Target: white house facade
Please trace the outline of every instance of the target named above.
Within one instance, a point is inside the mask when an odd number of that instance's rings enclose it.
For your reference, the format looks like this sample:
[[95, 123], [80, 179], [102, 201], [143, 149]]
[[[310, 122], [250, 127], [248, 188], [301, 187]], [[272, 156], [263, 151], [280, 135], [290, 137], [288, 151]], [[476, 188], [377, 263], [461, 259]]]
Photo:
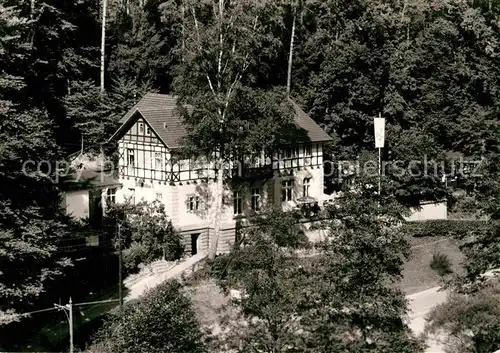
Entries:
[[[186, 245], [192, 253], [207, 249], [213, 230], [212, 209], [216, 184], [214, 180], [215, 168], [207, 159], [189, 160], [180, 159], [177, 152], [187, 132], [176, 112], [176, 100], [174, 96], [157, 94], [147, 94], [122, 118], [120, 127], [109, 141], [118, 142], [119, 157], [118, 164], [118, 180], [120, 187], [113, 191], [116, 202], [123, 202], [127, 200], [133, 203], [158, 200], [163, 203], [175, 226], [185, 235]], [[281, 205], [286, 211], [306, 203], [317, 203], [321, 206], [325, 197], [323, 190], [323, 145], [331, 139], [299, 106], [292, 102], [295, 109], [295, 122], [298, 127], [307, 132], [308, 139], [307, 143], [298, 143], [292, 146], [284, 146], [271, 157], [250, 161], [233, 162], [228, 168], [231, 172], [224, 196], [222, 235], [219, 241], [218, 252], [225, 252], [234, 241], [236, 220], [240, 219], [271, 205]]]

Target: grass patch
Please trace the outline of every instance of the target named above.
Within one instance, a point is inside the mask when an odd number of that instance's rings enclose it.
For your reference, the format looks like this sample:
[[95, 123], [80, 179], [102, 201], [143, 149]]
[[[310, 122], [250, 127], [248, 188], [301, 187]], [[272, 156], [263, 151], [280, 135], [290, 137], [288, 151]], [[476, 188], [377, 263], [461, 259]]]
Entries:
[[412, 244], [412, 253], [409, 261], [405, 264], [403, 272], [403, 278], [399, 285], [402, 290], [407, 294], [411, 294], [441, 285], [443, 279], [436, 271], [432, 269], [430, 265], [437, 256], [441, 258], [445, 257], [449, 262], [449, 269], [457, 273], [462, 273], [463, 270], [461, 264], [463, 260], [463, 255], [460, 251], [458, 245], [458, 241], [445, 237], [425, 237], [410, 240]]

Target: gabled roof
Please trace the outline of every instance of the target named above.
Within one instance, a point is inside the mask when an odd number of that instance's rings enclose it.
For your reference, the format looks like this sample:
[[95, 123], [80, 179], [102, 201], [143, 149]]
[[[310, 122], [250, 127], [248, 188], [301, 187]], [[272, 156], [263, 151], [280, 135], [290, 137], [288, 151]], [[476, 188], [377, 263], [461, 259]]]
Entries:
[[[130, 128], [138, 115], [143, 118], [162, 142], [168, 147], [173, 149], [181, 147], [182, 139], [187, 136], [188, 132], [182, 121], [182, 117], [178, 115], [176, 108], [177, 97], [172, 95], [148, 93], [120, 119], [121, 126], [110, 139], [111, 140]], [[294, 119], [297, 126], [306, 131], [311, 142], [323, 142], [331, 140], [330, 136], [293, 101], [289, 99], [296, 113]]]
[[289, 100], [294, 109], [296, 114], [294, 118], [296, 125], [303, 129], [307, 131], [308, 136], [311, 142], [323, 142], [330, 141], [331, 137], [306, 113], [296, 102], [289, 98]]

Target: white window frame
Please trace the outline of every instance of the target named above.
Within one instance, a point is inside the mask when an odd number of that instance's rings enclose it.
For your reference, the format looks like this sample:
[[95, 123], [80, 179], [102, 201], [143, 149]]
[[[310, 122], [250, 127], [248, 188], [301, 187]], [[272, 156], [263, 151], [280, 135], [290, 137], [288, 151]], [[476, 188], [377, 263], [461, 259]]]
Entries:
[[288, 179], [286, 180], [282, 180], [281, 187], [282, 202], [286, 202], [294, 200], [293, 199], [293, 194], [294, 180], [292, 179]]
[[252, 211], [256, 212], [260, 211], [261, 201], [261, 192], [260, 188], [252, 188], [251, 193], [252, 193], [251, 200], [251, 207]]
[[237, 191], [238, 192], [233, 192], [233, 214], [236, 216], [242, 215], [243, 213], [243, 200], [242, 193]]
[[138, 131], [139, 129], [139, 134], [144, 134], [144, 123], [138, 123], [138, 128], [139, 126]]
[[[132, 148], [127, 148], [127, 166], [135, 167], [135, 150]], [[132, 160], [132, 164], [131, 161], [131, 159]], [[131, 158], [132, 156], [132, 159]]]
[[151, 130], [149, 126], [146, 126], [146, 133], [147, 135], [151, 135]]
[[303, 196], [306, 197], [310, 196], [309, 194], [311, 183], [311, 177], [307, 177], [303, 179]]
[[312, 145], [310, 144], [306, 144], [308, 145], [304, 145], [304, 156], [307, 157], [311, 157], [312, 155]]
[[116, 202], [116, 193], [117, 189], [115, 188], [108, 188], [106, 191], [106, 200], [108, 204], [115, 204]]
[[200, 209], [201, 201], [200, 197], [198, 196], [190, 196], [188, 199], [188, 210], [191, 211], [196, 211]]
[[155, 163], [154, 168], [156, 170], [161, 170], [162, 168], [163, 161], [162, 154], [161, 152], [154, 152], [154, 159]]

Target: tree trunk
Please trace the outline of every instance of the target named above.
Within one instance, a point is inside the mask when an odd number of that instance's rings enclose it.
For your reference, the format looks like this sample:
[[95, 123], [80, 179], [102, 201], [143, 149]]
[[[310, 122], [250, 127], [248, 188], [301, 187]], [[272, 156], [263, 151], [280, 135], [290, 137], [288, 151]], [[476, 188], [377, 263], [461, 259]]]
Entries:
[[215, 197], [215, 206], [213, 210], [214, 214], [214, 234], [213, 239], [210, 245], [210, 250], [208, 256], [210, 260], [216, 257], [219, 239], [221, 231], [221, 222], [223, 203], [223, 189], [224, 167], [224, 163], [221, 157], [217, 163], [217, 172], [216, 176], [217, 178], [216, 182]]
[[291, 87], [291, 76], [292, 68], [293, 50], [295, 31], [296, 19], [296, 15], [295, 12], [293, 16], [292, 29], [290, 41], [289, 58], [288, 62], [287, 83], [287, 93], [288, 97], [290, 95]]
[[34, 9], [35, 5], [35, 0], [31, 0], [30, 3], [30, 20], [33, 20]]
[[107, 4], [107, 0], [103, 0], [102, 11], [102, 21], [101, 42], [101, 53], [100, 74], [100, 91], [102, 95], [104, 92], [104, 84], [105, 62], [105, 32], [106, 20]]
[[182, 46], [181, 61], [184, 62], [185, 48], [185, 23], [184, 25], [185, 17], [185, 11], [184, 4], [182, 1], [181, 7], [182, 25], [181, 29], [182, 35], [181, 33], [182, 39], [181, 38], [182, 42], [181, 41]]

